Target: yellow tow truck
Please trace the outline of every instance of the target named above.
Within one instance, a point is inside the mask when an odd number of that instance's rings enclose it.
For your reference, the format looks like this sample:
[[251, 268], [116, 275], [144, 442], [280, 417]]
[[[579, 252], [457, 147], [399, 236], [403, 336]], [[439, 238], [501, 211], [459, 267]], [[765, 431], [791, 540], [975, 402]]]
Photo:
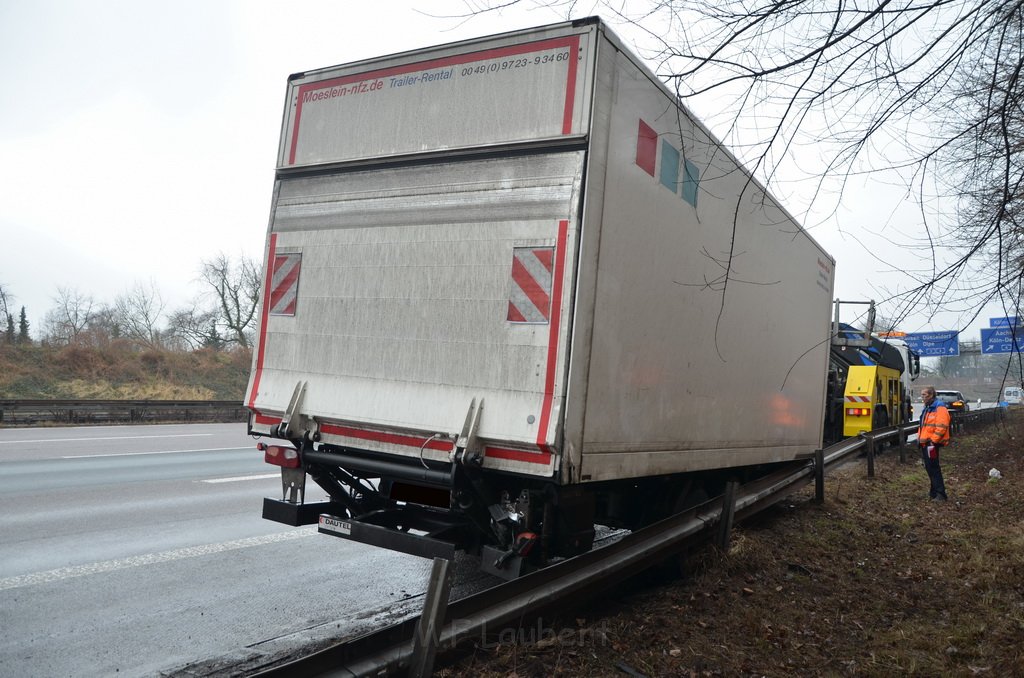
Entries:
[[856, 436], [861, 433], [903, 422], [905, 418], [901, 414], [901, 405], [907, 396], [901, 392], [901, 374], [899, 370], [879, 365], [854, 365], [849, 367], [844, 396], [844, 437]]

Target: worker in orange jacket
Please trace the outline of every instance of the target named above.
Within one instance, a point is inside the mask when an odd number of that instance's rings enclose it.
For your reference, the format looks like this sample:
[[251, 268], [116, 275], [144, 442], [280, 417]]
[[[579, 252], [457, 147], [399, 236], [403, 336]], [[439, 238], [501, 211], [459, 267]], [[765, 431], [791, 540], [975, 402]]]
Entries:
[[940, 464], [939, 449], [948, 444], [950, 431], [950, 416], [944, 402], [936, 398], [935, 388], [929, 386], [922, 389], [924, 408], [921, 415], [918, 433], [918, 443], [921, 449], [923, 462], [930, 480], [930, 488], [929, 495], [933, 501], [947, 501], [947, 496]]

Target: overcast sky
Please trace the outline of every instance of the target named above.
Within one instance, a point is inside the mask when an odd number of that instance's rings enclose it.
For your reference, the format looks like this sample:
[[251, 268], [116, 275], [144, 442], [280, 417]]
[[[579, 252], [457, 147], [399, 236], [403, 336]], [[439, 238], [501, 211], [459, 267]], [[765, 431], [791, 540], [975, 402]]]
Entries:
[[[106, 304], [136, 283], [156, 285], [169, 310], [185, 305], [201, 290], [195, 282], [200, 261], [220, 253], [261, 258], [266, 235], [274, 168], [287, 76], [292, 73], [405, 50], [562, 20], [558, 13], [526, 6], [466, 21], [450, 17], [466, 12], [460, 0], [348, 2], [192, 1], [161, 3], [148, 1], [0, 0], [0, 211], [0, 282], [28, 311], [36, 337], [59, 286], [74, 288]], [[891, 270], [902, 253], [888, 250], [879, 262], [852, 234], [867, 220], [880, 223], [891, 218], [893, 207], [875, 204], [877, 187], [866, 186], [844, 195], [839, 228], [814, 228], [813, 235], [837, 260], [837, 296], [850, 299], [881, 296], [864, 283], [884, 274], [891, 289], [900, 283]], [[949, 314], [933, 319], [918, 314], [904, 326], [907, 331], [957, 329], [966, 319]], [[987, 308], [963, 339], [977, 339], [977, 329], [1001, 311]], [[795, 214], [801, 196], [778, 196]], [[900, 224], [912, 231], [915, 209]], [[629, 43], [630, 30], [618, 29]], [[412, 7], [429, 7], [430, 16]]]

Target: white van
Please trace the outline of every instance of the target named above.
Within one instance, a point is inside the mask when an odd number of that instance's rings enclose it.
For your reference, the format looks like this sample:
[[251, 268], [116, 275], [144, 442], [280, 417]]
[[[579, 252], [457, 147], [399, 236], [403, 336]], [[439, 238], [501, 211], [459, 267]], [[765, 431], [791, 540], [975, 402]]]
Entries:
[[1002, 400], [1010, 404], [1021, 404], [1024, 400], [1024, 389], [1017, 387], [1006, 387], [1004, 390]]

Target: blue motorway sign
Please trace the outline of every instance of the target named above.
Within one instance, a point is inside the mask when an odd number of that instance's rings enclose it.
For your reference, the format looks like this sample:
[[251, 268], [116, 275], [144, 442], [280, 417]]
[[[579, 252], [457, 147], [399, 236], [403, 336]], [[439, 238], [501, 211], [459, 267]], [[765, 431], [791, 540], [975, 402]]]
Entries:
[[990, 328], [1020, 326], [1019, 317], [1015, 316], [1008, 316], [1010, 317], [994, 318], [990, 318]]
[[909, 346], [922, 357], [959, 356], [958, 331], [938, 331], [931, 332], [907, 333], [903, 338]]
[[981, 354], [988, 354], [1020, 352], [1024, 349], [1024, 327], [998, 327], [994, 328], [981, 328]]

